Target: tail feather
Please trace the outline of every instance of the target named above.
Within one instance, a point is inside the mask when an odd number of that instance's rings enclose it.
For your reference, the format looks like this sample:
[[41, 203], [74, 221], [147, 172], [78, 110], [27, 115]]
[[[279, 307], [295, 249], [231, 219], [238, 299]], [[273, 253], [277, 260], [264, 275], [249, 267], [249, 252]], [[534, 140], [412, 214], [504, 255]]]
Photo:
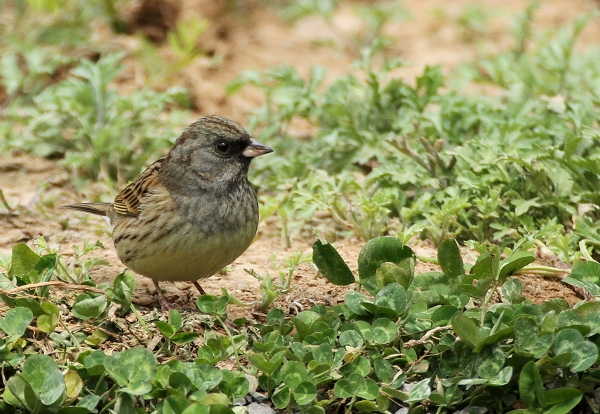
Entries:
[[59, 208], [65, 209], [103, 216], [107, 216], [112, 204], [108, 203], [99, 202], [97, 203], [81, 203], [70, 205], [64, 205]]

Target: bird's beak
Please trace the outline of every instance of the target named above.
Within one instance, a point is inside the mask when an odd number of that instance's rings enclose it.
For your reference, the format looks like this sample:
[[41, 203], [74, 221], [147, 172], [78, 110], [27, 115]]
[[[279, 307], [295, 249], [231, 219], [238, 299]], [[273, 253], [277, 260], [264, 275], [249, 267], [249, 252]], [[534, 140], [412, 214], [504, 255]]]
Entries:
[[248, 158], [252, 158], [263, 155], [273, 152], [273, 149], [256, 141], [253, 139], [251, 139], [250, 143], [242, 153], [242, 155]]

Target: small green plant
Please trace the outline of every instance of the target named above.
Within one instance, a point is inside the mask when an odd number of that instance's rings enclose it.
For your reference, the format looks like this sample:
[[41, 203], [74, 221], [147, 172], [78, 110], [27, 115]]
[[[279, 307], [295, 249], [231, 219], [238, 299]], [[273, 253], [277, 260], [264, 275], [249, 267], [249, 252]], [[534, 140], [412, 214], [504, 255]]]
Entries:
[[463, 38], [468, 41], [473, 41], [488, 33], [488, 26], [490, 18], [490, 13], [482, 6], [474, 4], [467, 4], [462, 11], [460, 15], [457, 19], [457, 24], [461, 29]]
[[203, 33], [209, 27], [209, 21], [190, 15], [185, 19], [178, 22], [175, 30], [167, 34], [167, 42], [172, 58], [165, 58], [160, 47], [155, 45], [150, 41], [140, 36], [140, 47], [136, 54], [138, 58], [144, 66], [147, 75], [153, 84], [168, 81], [172, 81], [179, 71], [187, 66], [196, 58], [200, 56], [204, 53], [200, 47], [199, 42]]
[[278, 271], [279, 280], [278, 284], [273, 280], [272, 276], [268, 273], [262, 276], [250, 269], [243, 269], [248, 273], [260, 281], [261, 301], [254, 304], [255, 309], [260, 312], [266, 311], [273, 302], [282, 294], [288, 293], [295, 273], [300, 265], [311, 261], [311, 256], [299, 251], [292, 255], [284, 257], [284, 262], [287, 271], [279, 270], [280, 265], [276, 262], [276, 257], [273, 253], [270, 258], [273, 269]]
[[183, 326], [183, 321], [180, 312], [175, 309], [171, 309], [169, 313], [168, 320], [167, 322], [159, 321], [155, 321], [154, 323], [162, 334], [167, 340], [169, 342], [179, 345], [191, 342], [198, 338], [199, 334], [195, 332], [179, 332]]
[[174, 138], [172, 134], [174, 127], [183, 121], [181, 112], [173, 111], [166, 121], [158, 122], [158, 114], [162, 114], [167, 107], [183, 97], [185, 93], [179, 89], [173, 89], [163, 93], [157, 93], [146, 89], [135, 92], [129, 96], [122, 95], [110, 85], [121, 69], [119, 62], [121, 55], [107, 55], [95, 63], [85, 60], [71, 71], [71, 75], [65, 80], [46, 88], [34, 98], [33, 105], [24, 112], [12, 112], [8, 120], [23, 127], [13, 131], [7, 142], [9, 149], [23, 149], [39, 156], [64, 157], [63, 165], [80, 177], [117, 181], [121, 186], [133, 178], [164, 148], [169, 146]]

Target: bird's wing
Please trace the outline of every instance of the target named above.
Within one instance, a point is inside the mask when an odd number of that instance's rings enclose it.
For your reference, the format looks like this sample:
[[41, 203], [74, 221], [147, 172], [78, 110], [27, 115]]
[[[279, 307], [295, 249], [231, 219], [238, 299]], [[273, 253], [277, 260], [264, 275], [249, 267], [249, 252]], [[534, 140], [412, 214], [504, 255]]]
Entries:
[[141, 200], [146, 193], [158, 184], [158, 174], [165, 158], [161, 158], [149, 166], [137, 179], [122, 190], [115, 198], [113, 207], [115, 212], [119, 214], [131, 216], [136, 216], [140, 214], [139, 206]]

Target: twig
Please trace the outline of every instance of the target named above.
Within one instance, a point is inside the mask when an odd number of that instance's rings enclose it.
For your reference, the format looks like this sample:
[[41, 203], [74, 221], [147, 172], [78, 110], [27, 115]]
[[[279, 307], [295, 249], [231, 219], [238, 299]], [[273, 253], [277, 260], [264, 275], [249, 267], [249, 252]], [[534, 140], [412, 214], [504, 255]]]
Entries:
[[429, 338], [438, 332], [452, 329], [452, 325], [445, 325], [447, 326], [436, 327], [430, 330], [423, 335], [424, 336], [419, 339], [415, 340], [410, 340], [404, 344], [404, 348], [408, 348], [407, 349], [415, 347], [421, 345], [423, 345], [428, 342]]
[[13, 289], [0, 289], [0, 294], [9, 295], [13, 295], [19, 292], [30, 289], [35, 289], [39, 287], [51, 286], [55, 286], [60, 287], [66, 290], [81, 290], [104, 294], [105, 292], [102, 290], [94, 287], [82, 285], [74, 284], [70, 284], [58, 281], [48, 281], [46, 282], [41, 282], [17, 287]]

